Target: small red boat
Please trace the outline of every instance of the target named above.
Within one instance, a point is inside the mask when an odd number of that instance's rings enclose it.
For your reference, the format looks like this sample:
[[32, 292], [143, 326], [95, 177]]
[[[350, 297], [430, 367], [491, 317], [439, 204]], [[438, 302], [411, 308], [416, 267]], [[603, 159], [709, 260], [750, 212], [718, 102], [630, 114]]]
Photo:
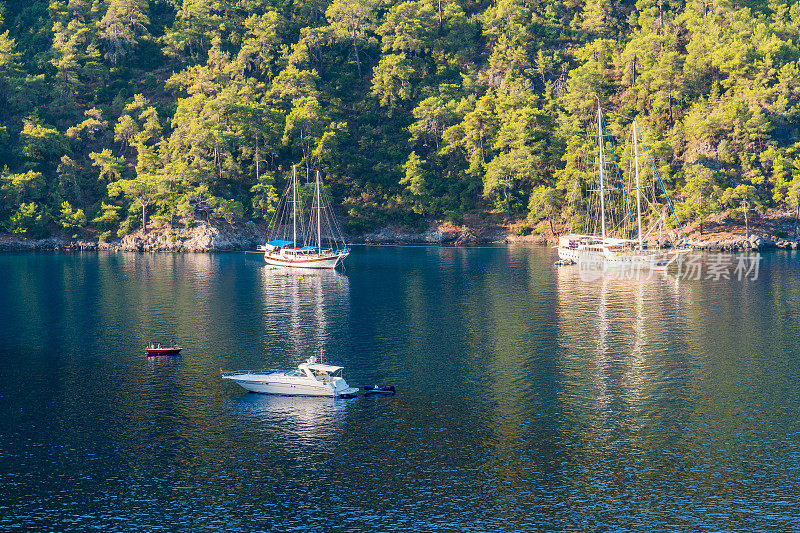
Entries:
[[146, 350], [147, 356], [179, 355], [182, 347], [175, 343], [174, 340], [164, 341], [152, 341], [151, 339]]

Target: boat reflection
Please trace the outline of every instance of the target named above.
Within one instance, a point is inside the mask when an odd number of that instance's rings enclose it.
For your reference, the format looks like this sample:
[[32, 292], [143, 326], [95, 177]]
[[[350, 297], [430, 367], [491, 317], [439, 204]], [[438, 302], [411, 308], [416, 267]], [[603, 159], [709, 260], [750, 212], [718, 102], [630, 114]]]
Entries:
[[157, 368], [177, 368], [182, 361], [182, 355], [158, 355], [156, 356], [150, 356], [145, 358], [149, 368], [154, 371]]
[[338, 356], [346, 348], [344, 339], [330, 332], [348, 330], [350, 313], [350, 299], [349, 280], [347, 276], [335, 270], [318, 270], [312, 271], [277, 268], [264, 265], [260, 275], [265, 310], [264, 317], [268, 351], [280, 355], [263, 362], [264, 366], [293, 368], [302, 360], [313, 354], [318, 354], [320, 348], [324, 347], [326, 355], [336, 358], [325, 362], [340, 363]]
[[[602, 485], [613, 491], [626, 491], [628, 461], [655, 461], [651, 451], [668, 447], [668, 439], [680, 439], [680, 430], [691, 415], [686, 407], [691, 391], [690, 378], [691, 364], [687, 356], [687, 322], [686, 301], [691, 298], [691, 288], [670, 272], [635, 277], [615, 275], [613, 271], [591, 281], [583, 280], [576, 267], [561, 267], [555, 273], [559, 353], [556, 363], [561, 380], [558, 392], [561, 418], [558, 427], [568, 445], [562, 448], [563, 459], [560, 464], [563, 483], [571, 490], [591, 492], [595, 486]], [[610, 463], [609, 457], [626, 458]]]
[[259, 427], [268, 432], [281, 431], [297, 437], [310, 443], [329, 439], [337, 433], [349, 404], [352, 400], [336, 399], [317, 397], [271, 395], [252, 393], [246, 393], [237, 398], [226, 401], [227, 410], [241, 418], [247, 419], [251, 426]]
[[[572, 417], [597, 424], [596, 436], [604, 435], [610, 439], [617, 431], [637, 431], [646, 427], [657, 427], [660, 422], [658, 412], [664, 413], [663, 406], [653, 405], [659, 388], [668, 385], [677, 391], [685, 390], [685, 383], [681, 383], [689, 373], [685, 330], [687, 301], [691, 300], [691, 289], [672, 273], [647, 274], [637, 277], [615, 276], [612, 271], [593, 281], [584, 281], [575, 267], [557, 268], [557, 291], [560, 335], [563, 341], [561, 366], [564, 379], [564, 400]], [[663, 331], [671, 331], [672, 335], [664, 335]]]
[[610, 270], [596, 279], [587, 281], [576, 267], [561, 267], [556, 270], [556, 281], [560, 329], [568, 348], [565, 352], [567, 358], [578, 358], [595, 361], [601, 383], [603, 374], [612, 366], [622, 364], [621, 370], [627, 370], [646, 363], [647, 357], [659, 353], [665, 341], [663, 335], [654, 334], [685, 319], [684, 314], [685, 300], [691, 297], [684, 284], [669, 271], [659, 272], [644, 272], [637, 276], [621, 275]]

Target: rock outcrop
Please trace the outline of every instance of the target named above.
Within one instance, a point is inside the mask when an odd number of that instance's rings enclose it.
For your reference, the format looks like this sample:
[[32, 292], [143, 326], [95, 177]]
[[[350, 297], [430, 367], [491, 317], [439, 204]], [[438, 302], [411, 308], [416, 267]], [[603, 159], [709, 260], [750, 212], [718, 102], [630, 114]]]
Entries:
[[123, 251], [154, 251], [177, 252], [195, 252], [228, 251], [254, 249], [259, 244], [263, 244], [266, 237], [256, 230], [245, 228], [237, 230], [227, 227], [214, 226], [206, 224], [200, 224], [189, 230], [157, 230], [147, 234], [135, 233], [125, 236], [119, 244], [119, 249]]
[[390, 226], [367, 234], [363, 236], [363, 241], [368, 244], [394, 244], [398, 243], [403, 244], [452, 244], [459, 240], [465, 232], [461, 228], [451, 227], [432, 226], [422, 232], [413, 232], [405, 228]]
[[730, 236], [702, 238], [696, 237], [688, 239], [686, 243], [699, 250], [736, 251], [762, 251], [772, 249], [798, 249], [798, 238], [776, 238], [754, 234], [748, 236]]
[[0, 238], [0, 251], [30, 251], [39, 250], [70, 251], [139, 251], [162, 252], [199, 252], [249, 250], [264, 242], [265, 234], [254, 227], [243, 227], [237, 228], [201, 223], [189, 229], [179, 229], [161, 228], [145, 233], [140, 231], [125, 236], [120, 240], [105, 242], [81, 239], [71, 240], [56, 236], [37, 240], [7, 236]]

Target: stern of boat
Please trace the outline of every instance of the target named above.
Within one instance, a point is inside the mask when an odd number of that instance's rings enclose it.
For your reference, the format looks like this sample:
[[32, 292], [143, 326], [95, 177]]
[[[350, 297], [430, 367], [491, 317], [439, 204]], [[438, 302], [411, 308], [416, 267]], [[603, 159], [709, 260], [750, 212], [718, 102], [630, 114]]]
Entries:
[[347, 383], [344, 378], [340, 377], [336, 377], [330, 384], [331, 388], [333, 392], [334, 397], [341, 397], [346, 398], [355, 396], [359, 392], [359, 388], [350, 387]]

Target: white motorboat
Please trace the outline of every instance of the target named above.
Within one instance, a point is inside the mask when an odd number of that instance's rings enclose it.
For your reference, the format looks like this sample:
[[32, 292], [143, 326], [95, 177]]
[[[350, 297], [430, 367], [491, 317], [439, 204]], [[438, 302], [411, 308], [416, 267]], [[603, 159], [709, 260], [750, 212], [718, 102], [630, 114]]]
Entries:
[[310, 396], [347, 397], [356, 395], [359, 389], [350, 387], [341, 375], [343, 367], [318, 363], [315, 356], [311, 356], [294, 370], [289, 371], [269, 370], [239, 371], [222, 371], [222, 378], [230, 380], [237, 383], [248, 391], [267, 394]]
[[[313, 198], [310, 208], [310, 215], [307, 225], [302, 216], [305, 207], [299, 204], [296, 170], [293, 166], [292, 178], [277, 208], [270, 226], [271, 240], [258, 249], [264, 252], [265, 263], [275, 266], [299, 268], [334, 269], [351, 253], [325, 194], [322, 194], [320, 176], [317, 170]], [[291, 211], [287, 208], [291, 203]]]

